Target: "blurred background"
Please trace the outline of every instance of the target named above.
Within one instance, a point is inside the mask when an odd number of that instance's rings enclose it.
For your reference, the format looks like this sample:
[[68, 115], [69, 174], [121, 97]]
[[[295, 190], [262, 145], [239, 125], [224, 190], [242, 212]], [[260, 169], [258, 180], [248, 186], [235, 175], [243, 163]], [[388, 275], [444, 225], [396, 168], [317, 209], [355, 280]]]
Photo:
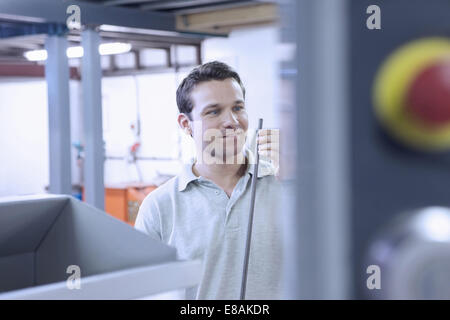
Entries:
[[[109, 17], [101, 11], [102, 7], [134, 8], [148, 25], [156, 28], [159, 24], [152, 22], [148, 11], [162, 19], [161, 30], [152, 30], [122, 26], [94, 26], [100, 42], [113, 50], [100, 55], [102, 73], [101, 82], [101, 122], [104, 153], [104, 185], [124, 189], [128, 183], [160, 184], [178, 172], [180, 161], [189, 159], [192, 154], [191, 141], [178, 129], [175, 93], [180, 82], [193, 67], [207, 61], [220, 60], [239, 70], [248, 88], [248, 99], [250, 118], [264, 117], [268, 126], [275, 126], [274, 96], [276, 76], [276, 46], [277, 42], [276, 7], [273, 3], [226, 1], [160, 2], [150, 1], [149, 5], [142, 1], [101, 3], [103, 1], [89, 1], [96, 4], [81, 12], [82, 17], [99, 14], [92, 19], [114, 19], [114, 10]], [[2, 15], [1, 64], [1, 102], [2, 136], [6, 137], [14, 132], [15, 139], [1, 139], [2, 164], [0, 196], [45, 192], [49, 188], [51, 171], [49, 164], [49, 115], [48, 82], [45, 77], [46, 54], [45, 49], [46, 38], [62, 36], [68, 45], [69, 86], [65, 118], [70, 119], [62, 133], [69, 138], [71, 146], [54, 152], [70, 152], [72, 193], [81, 198], [83, 181], [83, 167], [85, 140], [83, 116], [92, 117], [83, 113], [81, 30], [69, 30], [63, 25], [29, 23], [11, 18], [11, 13]], [[201, 19], [196, 25], [188, 25], [195, 33], [180, 33], [175, 31], [175, 24], [169, 32], [165, 26], [176, 19]], [[31, 9], [46, 5], [53, 6], [52, 0], [41, 4], [34, 2], [17, 4]], [[13, 13], [15, 5], [7, 1], [1, 1], [6, 11]], [[61, 19], [69, 18], [64, 9]], [[56, 1], [59, 5], [68, 6], [64, 1]], [[239, 12], [243, 18], [235, 18]], [[131, 27], [135, 21], [128, 21]], [[102, 151], [97, 149], [99, 157]]]
[[[237, 69], [246, 88], [246, 103], [252, 129], [262, 117], [266, 128], [281, 128], [281, 180], [285, 188], [278, 213], [284, 224], [285, 276], [285, 299], [450, 299], [450, 2], [443, 0], [347, 0], [211, 1], [197, 0], [90, 0], [70, 2], [61, 0], [0, 0], [0, 198], [47, 193], [71, 195], [132, 226], [140, 204], [146, 195], [179, 172], [181, 164], [193, 154], [193, 143], [177, 127], [175, 93], [178, 85], [194, 66], [218, 59]], [[0, 232], [6, 232], [9, 226], [1, 224]]]

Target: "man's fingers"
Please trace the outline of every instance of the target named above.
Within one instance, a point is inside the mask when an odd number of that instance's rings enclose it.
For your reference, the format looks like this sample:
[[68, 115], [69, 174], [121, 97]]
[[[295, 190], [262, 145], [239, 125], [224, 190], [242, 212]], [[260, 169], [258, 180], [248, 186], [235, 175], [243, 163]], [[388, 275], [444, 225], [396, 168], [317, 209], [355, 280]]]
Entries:
[[271, 132], [276, 130], [278, 129], [262, 129], [258, 130], [258, 135], [261, 136], [270, 134]]
[[274, 152], [269, 150], [264, 150], [262, 151], [258, 151], [259, 156], [270, 160], [274, 167], [277, 168], [279, 165], [279, 159], [278, 155]]
[[258, 136], [271, 135], [275, 135], [279, 134], [279, 129], [261, 129], [259, 130], [258, 131]]
[[257, 135], [258, 155], [262, 157], [268, 158], [276, 169], [278, 171], [279, 161], [279, 129], [262, 129], [258, 131]]
[[257, 139], [257, 143], [260, 144], [262, 144], [270, 142], [279, 142], [279, 133], [274, 133], [276, 134], [271, 133], [273, 134], [264, 134], [258, 135]]
[[260, 151], [267, 150], [274, 151], [278, 151], [279, 147], [279, 144], [277, 143], [265, 143], [263, 144], [259, 144], [258, 146], [258, 150]]
[[257, 138], [257, 141], [259, 145], [265, 144], [266, 143], [271, 142], [275, 139], [272, 136], [268, 135], [263, 135], [265, 136], [261, 136]]
[[273, 160], [271, 159], [272, 155], [272, 152], [269, 150], [264, 150], [262, 151], [258, 151], [258, 152], [261, 157], [265, 157], [270, 159]]

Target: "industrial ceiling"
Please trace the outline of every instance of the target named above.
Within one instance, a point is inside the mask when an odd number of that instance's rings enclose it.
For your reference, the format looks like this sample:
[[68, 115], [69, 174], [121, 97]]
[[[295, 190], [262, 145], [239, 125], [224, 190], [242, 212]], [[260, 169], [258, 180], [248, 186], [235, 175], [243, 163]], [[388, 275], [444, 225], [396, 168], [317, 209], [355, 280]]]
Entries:
[[[194, 46], [198, 52], [196, 56], [200, 57], [201, 41], [210, 36], [227, 36], [230, 31], [239, 26], [252, 25], [276, 21], [276, 8], [275, 1], [253, 0], [164, 0], [81, 0], [77, 1], [57, 0], [1, 0], [0, 5], [0, 63], [28, 63], [24, 56], [25, 51], [43, 49], [47, 34], [66, 34], [71, 46], [80, 45], [81, 38], [79, 30], [68, 30], [66, 26], [67, 15], [66, 10], [69, 5], [77, 4], [80, 8], [81, 14], [81, 21], [84, 26], [93, 26], [98, 29], [103, 42], [109, 42], [113, 41], [131, 43], [135, 52], [145, 48], [154, 48], [167, 50], [169, 58], [171, 49], [175, 45], [185, 45]], [[173, 65], [168, 61], [168, 68]]]

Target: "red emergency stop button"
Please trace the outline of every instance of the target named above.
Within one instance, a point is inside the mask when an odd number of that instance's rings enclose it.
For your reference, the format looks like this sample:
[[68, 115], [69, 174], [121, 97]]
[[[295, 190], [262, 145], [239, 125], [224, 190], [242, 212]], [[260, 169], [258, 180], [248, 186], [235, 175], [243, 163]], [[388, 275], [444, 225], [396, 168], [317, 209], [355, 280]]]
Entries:
[[408, 91], [406, 101], [406, 107], [416, 119], [420, 123], [431, 128], [438, 128], [450, 124], [450, 59], [446, 59], [432, 64], [421, 71], [415, 78], [411, 84]]
[[382, 125], [390, 135], [400, 142], [413, 148], [425, 151], [445, 151], [450, 150], [450, 38], [433, 37], [415, 40], [402, 46], [389, 55], [381, 65], [376, 75], [373, 90], [373, 101], [376, 115]]

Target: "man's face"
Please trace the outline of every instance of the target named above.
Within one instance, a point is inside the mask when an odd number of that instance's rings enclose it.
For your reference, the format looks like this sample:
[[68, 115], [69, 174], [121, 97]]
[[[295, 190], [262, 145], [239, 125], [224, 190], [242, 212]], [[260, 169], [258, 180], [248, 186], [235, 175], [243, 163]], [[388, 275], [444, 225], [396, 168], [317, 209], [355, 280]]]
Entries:
[[246, 135], [248, 128], [248, 116], [245, 107], [244, 99], [242, 90], [239, 84], [233, 79], [229, 78], [222, 81], [214, 80], [200, 83], [191, 91], [191, 100], [193, 104], [193, 109], [191, 113], [193, 123], [192, 134], [196, 145], [197, 155], [201, 149], [203, 156], [205, 162], [205, 156], [215, 160], [223, 161], [223, 163], [237, 163], [236, 155], [241, 154], [245, 141]]

